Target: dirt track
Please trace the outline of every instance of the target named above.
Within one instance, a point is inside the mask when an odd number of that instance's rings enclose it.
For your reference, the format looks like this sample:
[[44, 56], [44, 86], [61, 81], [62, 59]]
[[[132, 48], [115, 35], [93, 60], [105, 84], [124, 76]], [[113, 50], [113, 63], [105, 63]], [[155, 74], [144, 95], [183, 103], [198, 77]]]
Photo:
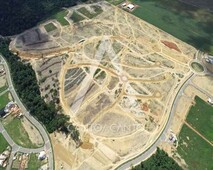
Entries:
[[[185, 44], [164, 32], [118, 8], [109, 5], [103, 2], [100, 2], [104, 12], [90, 20], [86, 19], [74, 25], [70, 20], [71, 25], [66, 27], [58, 27], [59, 34], [55, 37], [52, 32], [48, 35], [51, 41], [59, 44], [60, 48], [41, 51], [35, 46], [33, 50], [23, 51], [27, 47], [17, 48], [14, 44], [13, 48], [20, 53], [23, 58], [36, 57], [50, 57], [66, 52], [67, 56], [60, 72], [59, 80], [60, 86], [60, 100], [62, 107], [67, 115], [71, 116], [71, 120], [78, 127], [81, 134], [88, 133], [90, 137], [90, 141], [94, 148], [86, 150], [81, 148], [75, 148], [70, 140], [59, 134], [57, 140], [53, 138], [55, 150], [59, 153], [57, 161], [61, 159], [73, 169], [97, 168], [112, 169], [117, 163], [143, 151], [153, 143], [161, 130], [168, 116], [173, 100], [178, 88], [181, 86], [185, 79], [191, 72], [187, 65], [193, 57], [196, 50], [192, 47]], [[175, 50], [164, 45], [161, 41], [168, 41], [180, 50]], [[66, 151], [70, 153], [70, 158], [65, 158], [60, 149]], [[71, 12], [81, 7], [69, 9]], [[82, 5], [85, 7], [89, 9], [89, 5]], [[98, 153], [100, 160], [97, 158], [96, 153]], [[43, 30], [43, 24], [39, 27]], [[146, 104], [146, 108], [142, 107]]]

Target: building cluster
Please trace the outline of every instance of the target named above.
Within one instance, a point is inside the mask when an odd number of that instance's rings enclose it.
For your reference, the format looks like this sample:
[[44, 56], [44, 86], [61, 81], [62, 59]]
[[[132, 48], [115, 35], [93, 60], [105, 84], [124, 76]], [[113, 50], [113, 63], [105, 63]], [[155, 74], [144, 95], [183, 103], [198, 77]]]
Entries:
[[23, 170], [28, 168], [29, 156], [29, 154], [26, 154], [18, 153], [18, 155], [14, 157], [15, 161], [13, 163], [13, 168], [16, 169]]
[[0, 111], [0, 117], [5, 118], [9, 115], [12, 114], [13, 116], [20, 117], [23, 115], [20, 108], [18, 106], [15, 102], [11, 101], [1, 110]]
[[121, 7], [130, 11], [133, 11], [135, 9], [135, 5], [131, 3], [125, 2], [122, 4], [121, 3]]
[[[12, 168], [21, 170], [28, 169], [29, 167], [29, 162], [31, 155], [27, 153], [16, 153], [18, 154], [14, 157], [14, 161], [12, 167]], [[42, 161], [46, 159], [46, 153], [45, 151], [41, 151], [38, 156], [38, 160]]]
[[208, 55], [205, 59], [207, 63], [213, 64], [213, 56]]
[[11, 151], [11, 147], [9, 145], [4, 152], [0, 154], [0, 166], [2, 167], [6, 167], [10, 156]]

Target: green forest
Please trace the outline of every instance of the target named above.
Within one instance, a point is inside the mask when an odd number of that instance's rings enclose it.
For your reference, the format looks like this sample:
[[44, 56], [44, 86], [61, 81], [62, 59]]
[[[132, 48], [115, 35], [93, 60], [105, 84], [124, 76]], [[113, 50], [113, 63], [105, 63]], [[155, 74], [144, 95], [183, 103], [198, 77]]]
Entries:
[[[0, 39], [0, 52], [7, 61], [8, 64], [10, 68], [10, 71], [14, 86], [18, 95], [27, 108], [30, 113], [46, 126], [47, 130], [51, 133], [55, 131], [56, 130], [64, 129], [66, 130], [65, 126], [70, 123], [68, 123], [69, 117], [59, 112], [59, 108], [56, 108], [55, 103], [51, 102], [52, 103], [47, 104], [41, 96], [40, 93], [35, 73], [30, 64], [25, 62], [25, 63], [21, 61], [19, 57], [10, 52], [8, 47], [10, 40], [8, 40]], [[74, 136], [78, 139], [78, 135]], [[76, 130], [73, 127], [72, 130]], [[78, 132], [75, 133], [78, 134]]]
[[[52, 15], [56, 13], [61, 10], [62, 7], [69, 7], [75, 5], [80, 0], [1, 0], [0, 3], [0, 35], [4, 36], [8, 36], [18, 34], [26, 30], [27, 29], [34, 27], [38, 23], [48, 18]], [[81, 1], [85, 1], [87, 0], [83, 0]]]
[[148, 159], [137, 166], [133, 167], [132, 166], [132, 170], [182, 170], [182, 168], [170, 157], [169, 157], [167, 153], [162, 150], [158, 148], [155, 154], [153, 155]]

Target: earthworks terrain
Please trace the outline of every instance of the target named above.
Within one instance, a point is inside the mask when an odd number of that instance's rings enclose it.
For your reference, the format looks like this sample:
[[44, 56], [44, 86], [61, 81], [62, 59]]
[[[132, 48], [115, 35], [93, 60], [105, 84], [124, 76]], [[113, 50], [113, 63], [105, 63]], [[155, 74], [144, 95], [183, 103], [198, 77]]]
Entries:
[[[70, 24], [63, 26], [56, 20], [49, 20], [37, 27], [20, 34], [11, 44], [11, 49], [19, 54], [23, 59], [29, 59], [32, 63], [37, 73], [42, 94], [49, 101], [59, 98], [59, 102], [66, 114], [70, 116], [73, 123], [78, 126], [83, 142], [90, 144], [88, 148], [76, 148], [73, 142], [63, 137], [59, 134], [52, 136], [55, 150], [64, 150], [70, 154], [69, 158], [62, 152], [57, 152], [56, 159], [56, 166], [62, 164], [73, 169], [97, 169], [101, 167], [103, 169], [109, 169], [134, 156], [142, 152], [150, 146], [160, 134], [168, 118], [172, 103], [180, 87], [192, 73], [189, 66], [190, 61], [195, 57], [196, 49], [186, 44], [153, 26], [135, 17], [128, 13], [105, 2], [88, 5], [80, 5], [73, 8], [67, 9], [68, 13], [65, 18]], [[55, 25], [46, 31], [45, 26], [50, 23]], [[53, 94], [49, 95], [52, 90]]]

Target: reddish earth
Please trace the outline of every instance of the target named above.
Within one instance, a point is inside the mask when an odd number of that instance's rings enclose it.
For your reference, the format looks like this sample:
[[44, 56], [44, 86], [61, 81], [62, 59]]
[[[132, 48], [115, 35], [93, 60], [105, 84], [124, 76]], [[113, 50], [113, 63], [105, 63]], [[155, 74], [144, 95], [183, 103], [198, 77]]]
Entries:
[[148, 111], [149, 109], [148, 104], [147, 103], [143, 103], [142, 108], [143, 111]]
[[162, 43], [169, 48], [172, 49], [177, 50], [175, 51], [181, 52], [181, 51], [176, 44], [172, 42], [166, 41], [161, 40]]
[[83, 143], [80, 147], [83, 149], [93, 149], [93, 147], [94, 147], [92, 143]]

